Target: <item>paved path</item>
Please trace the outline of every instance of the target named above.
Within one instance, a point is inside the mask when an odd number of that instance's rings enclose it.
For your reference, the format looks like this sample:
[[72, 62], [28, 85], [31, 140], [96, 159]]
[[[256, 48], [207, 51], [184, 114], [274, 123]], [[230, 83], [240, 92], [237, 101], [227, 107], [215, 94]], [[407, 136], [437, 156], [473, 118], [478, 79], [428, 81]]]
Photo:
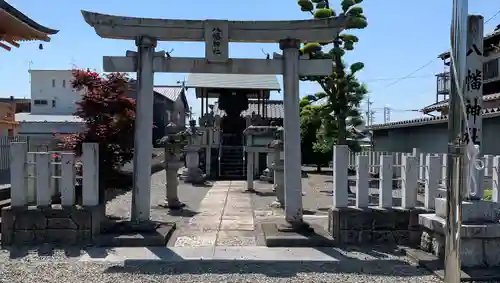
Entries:
[[180, 227], [174, 236], [176, 237], [174, 247], [208, 247], [217, 245], [220, 246], [253, 246], [256, 244], [255, 237], [255, 233], [251, 195], [245, 192], [244, 182], [238, 181], [217, 181], [202, 200], [196, 215], [192, 218], [187, 223]]

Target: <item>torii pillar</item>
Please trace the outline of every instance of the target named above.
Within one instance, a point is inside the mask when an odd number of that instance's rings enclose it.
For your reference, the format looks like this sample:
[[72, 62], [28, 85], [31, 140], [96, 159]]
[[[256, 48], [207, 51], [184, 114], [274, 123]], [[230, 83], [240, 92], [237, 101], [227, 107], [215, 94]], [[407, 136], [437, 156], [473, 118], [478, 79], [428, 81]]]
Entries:
[[[138, 43], [139, 51], [135, 60], [127, 53], [127, 57], [104, 57], [104, 71], [138, 72], [140, 90], [138, 95], [137, 118], [136, 141], [136, 152], [137, 165], [135, 174], [134, 189], [135, 201], [133, 205], [135, 220], [149, 220], [149, 200], [150, 172], [145, 170], [150, 170], [152, 123], [151, 110], [147, 108], [153, 101], [152, 96], [153, 72], [195, 73], [266, 74], [283, 75], [284, 81], [285, 178], [285, 204], [286, 221], [292, 229], [303, 226], [302, 209], [300, 132], [299, 123], [299, 76], [323, 76], [331, 74], [331, 60], [326, 59], [310, 60], [299, 58], [299, 50], [300, 42], [325, 42], [331, 40], [333, 35], [345, 27], [345, 17], [338, 17], [316, 20], [280, 21], [237, 21], [211, 20], [203, 21], [136, 18], [107, 15], [82, 11], [85, 21], [95, 29], [97, 34], [104, 38], [127, 39], [135, 39]], [[180, 58], [157, 56], [153, 48], [155, 40], [170, 41], [205, 41], [206, 58]], [[284, 55], [269, 59], [241, 59], [229, 58], [229, 42], [274, 43], [279, 42]], [[143, 35], [149, 35], [153, 40]]]

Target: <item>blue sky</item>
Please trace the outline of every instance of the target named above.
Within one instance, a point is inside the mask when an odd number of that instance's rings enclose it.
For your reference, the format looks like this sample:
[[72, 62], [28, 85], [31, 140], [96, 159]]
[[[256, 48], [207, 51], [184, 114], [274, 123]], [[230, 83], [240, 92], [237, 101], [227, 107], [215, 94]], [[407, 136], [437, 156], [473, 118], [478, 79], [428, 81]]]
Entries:
[[[272, 0], [232, 1], [226, 0], [198, 1], [171, 1], [149, 0], [138, 1], [96, 0], [74, 1], [48, 0], [43, 1], [27, 0], [7, 0], [10, 4], [45, 26], [60, 30], [50, 43], [46, 43], [43, 50], [38, 50], [38, 43], [23, 43], [20, 48], [10, 52], [0, 51], [0, 96], [29, 97], [29, 79], [28, 70], [30, 60], [32, 69], [68, 69], [74, 66], [102, 71], [102, 56], [110, 55], [119, 56], [124, 55], [126, 50], [136, 49], [133, 41], [101, 39], [84, 21], [80, 13], [82, 9], [96, 12], [127, 16], [181, 19], [277, 20], [292, 19], [308, 19], [309, 15], [301, 11], [294, 0]], [[418, 109], [435, 101], [435, 79], [432, 75], [443, 70], [443, 63], [435, 57], [449, 47], [449, 35], [452, 7], [452, 0], [365, 0], [363, 5], [369, 24], [365, 30], [353, 32], [360, 37], [360, 43], [347, 57], [347, 62], [363, 61], [366, 67], [359, 75], [360, 80], [367, 84], [371, 92], [376, 122], [382, 122], [384, 105], [392, 108], [391, 120], [412, 118], [421, 114], [402, 110]], [[277, 44], [230, 44], [230, 56], [240, 58], [264, 58], [263, 50], [268, 53], [279, 51]], [[161, 42], [157, 50], [173, 50], [172, 57], [204, 57], [203, 43]], [[470, 14], [482, 14], [487, 20], [500, 9], [500, 2], [492, 0], [472, 0], [469, 5]], [[187, 74], [155, 74], [155, 84], [173, 84], [185, 78]], [[321, 89], [313, 83], [302, 83], [300, 90], [302, 96], [317, 92]], [[485, 32], [491, 32], [500, 22], [500, 15], [485, 25]], [[199, 102], [190, 91], [188, 99], [195, 112], [199, 113]], [[409, 78], [395, 83], [397, 79], [405, 76], [432, 60], [430, 64]], [[275, 93], [273, 99], [282, 99], [282, 94]]]

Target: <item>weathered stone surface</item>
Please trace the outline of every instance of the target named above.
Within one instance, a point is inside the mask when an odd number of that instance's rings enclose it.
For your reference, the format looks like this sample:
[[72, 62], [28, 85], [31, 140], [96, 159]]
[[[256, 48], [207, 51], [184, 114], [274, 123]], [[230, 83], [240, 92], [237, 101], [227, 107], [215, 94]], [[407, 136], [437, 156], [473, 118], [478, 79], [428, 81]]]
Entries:
[[375, 207], [364, 208], [349, 207], [338, 209], [329, 209], [329, 219], [328, 230], [339, 243], [348, 244], [361, 244], [376, 243], [378, 244], [391, 243], [413, 245], [419, 245], [421, 229], [418, 225], [418, 215], [427, 211], [419, 208], [409, 210], [400, 208], [386, 209]]
[[85, 208], [80, 206], [70, 207], [63, 207], [59, 204], [46, 207], [38, 207], [34, 206], [20, 207], [7, 207], [2, 210], [2, 246], [21, 245], [35, 245], [45, 243], [60, 245], [87, 245], [92, 243], [94, 238], [99, 233], [101, 219], [98, 207]]
[[77, 225], [74, 223], [72, 219], [68, 218], [52, 218], [45, 221], [47, 221], [46, 228], [49, 229], [70, 229], [75, 230], [77, 229]]
[[51, 243], [58, 244], [63, 243], [69, 245], [75, 245], [77, 240], [77, 234], [78, 234], [76, 230], [64, 229], [48, 229], [46, 230], [45, 231], [45, 239], [44, 239], [47, 243]]
[[30, 209], [32, 208], [22, 211], [23, 210], [16, 211], [15, 220], [15, 224], [14, 222], [15, 229], [19, 229], [23, 230], [34, 229], [41, 230], [46, 228], [46, 219], [42, 211], [38, 209]]
[[[475, 222], [500, 222], [500, 203], [496, 203], [491, 201], [479, 200], [472, 201], [462, 201], [462, 223]], [[446, 198], [436, 198], [435, 202], [436, 210], [436, 215], [445, 219], [446, 215], [446, 205], [447, 201]]]
[[[490, 224], [483, 224], [481, 229], [478, 224], [471, 228], [470, 225], [463, 225], [461, 230], [463, 232], [460, 242], [460, 258], [462, 267], [485, 267], [500, 266], [500, 255], [498, 251], [500, 248], [500, 237], [491, 237], [496, 234], [493, 232], [488, 232], [488, 230], [495, 230], [498, 224], [488, 223]], [[445, 239], [442, 222], [437, 220], [441, 218], [433, 214], [426, 214], [421, 216], [421, 220], [425, 219], [424, 233], [422, 233], [420, 246], [421, 250], [428, 252], [444, 260]], [[476, 238], [471, 236], [476, 234]]]

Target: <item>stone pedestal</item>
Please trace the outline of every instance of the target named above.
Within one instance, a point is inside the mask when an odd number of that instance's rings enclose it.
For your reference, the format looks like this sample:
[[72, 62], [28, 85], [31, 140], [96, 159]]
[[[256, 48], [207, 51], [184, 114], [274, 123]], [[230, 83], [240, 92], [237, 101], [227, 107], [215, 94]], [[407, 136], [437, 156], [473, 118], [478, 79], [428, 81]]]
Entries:
[[247, 177], [247, 188], [246, 186], [247, 191], [254, 191], [254, 153], [250, 152], [247, 152], [246, 156], [247, 160], [246, 179]]
[[[478, 200], [472, 201], [464, 201], [462, 204], [462, 218], [463, 220], [460, 232], [460, 258], [462, 267], [485, 267], [500, 266], [500, 225], [500, 204], [488, 201]], [[423, 214], [419, 215], [419, 224], [423, 227], [424, 231], [421, 237], [420, 248], [425, 251], [431, 253], [444, 260], [445, 238], [444, 234], [446, 222], [445, 216], [446, 210], [446, 198], [436, 198], [436, 212], [432, 214]]]
[[205, 182], [205, 176], [202, 171], [199, 167], [199, 157], [198, 148], [194, 147], [188, 147], [185, 149], [186, 155], [186, 163], [187, 169], [182, 174], [181, 179], [186, 183], [201, 184]]
[[179, 162], [170, 162], [166, 164], [166, 190], [165, 201], [163, 205], [164, 207], [172, 209], [179, 209], [185, 206], [185, 204], [179, 201], [178, 194], [178, 176], [177, 176], [179, 168], [183, 165]]
[[274, 178], [274, 184], [273, 189], [276, 193], [276, 199], [272, 204], [273, 207], [279, 207], [281, 208], [285, 206], [284, 184], [284, 162], [281, 160], [279, 160], [278, 163], [273, 163], [273, 170], [275, 171]]
[[274, 171], [272, 168], [273, 158], [273, 154], [268, 153], [266, 156], [266, 166], [267, 168], [263, 171], [261, 177], [260, 175], [260, 180], [263, 181], [271, 183], [273, 183], [274, 179]]

